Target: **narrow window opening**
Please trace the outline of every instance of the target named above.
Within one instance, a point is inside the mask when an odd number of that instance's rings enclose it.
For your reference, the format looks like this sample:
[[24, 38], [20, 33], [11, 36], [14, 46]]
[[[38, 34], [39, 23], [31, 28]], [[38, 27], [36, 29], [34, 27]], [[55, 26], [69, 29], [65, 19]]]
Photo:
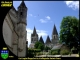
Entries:
[[19, 14], [22, 15], [22, 12]]

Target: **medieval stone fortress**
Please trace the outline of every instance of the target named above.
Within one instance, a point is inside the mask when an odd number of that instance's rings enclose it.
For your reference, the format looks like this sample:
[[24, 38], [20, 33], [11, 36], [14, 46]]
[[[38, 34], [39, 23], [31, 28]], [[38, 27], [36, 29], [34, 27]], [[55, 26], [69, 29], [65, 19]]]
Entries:
[[27, 9], [28, 9], [23, 1], [22, 2], [18, 7], [18, 10], [15, 9], [13, 5], [13, 8], [11, 9], [10, 10], [7, 14], [4, 20], [3, 27], [3, 37], [6, 44], [12, 53], [14, 53], [16, 56], [21, 57], [26, 57], [26, 52], [27, 54], [26, 50], [27, 52], [26, 48], [28, 44], [28, 41], [26, 41], [27, 39], [27, 33], [26, 35], [27, 30], [26, 32], [27, 20], [26, 21], [27, 17]]
[[[35, 26], [33, 32], [31, 35], [31, 43], [29, 47], [30, 48], [28, 48], [27, 33], [26, 29], [27, 23], [27, 11], [28, 9], [25, 4], [23, 0], [19, 6], [18, 5], [18, 10], [15, 9], [13, 5], [12, 9], [10, 9], [10, 10], [5, 17], [3, 24], [3, 30], [2, 30], [4, 41], [7, 46], [12, 53], [19, 57], [25, 57], [30, 55], [31, 57], [32, 53], [35, 53], [33, 52], [29, 52], [29, 50], [28, 49], [34, 49], [35, 47], [34, 46], [37, 41], [41, 42], [41, 43], [45, 45], [43, 46], [47, 46], [51, 48], [51, 50], [58, 49], [64, 49], [70, 51], [70, 50], [66, 45], [62, 44], [59, 43], [59, 38], [58, 33], [56, 27], [56, 26], [54, 23], [52, 34], [52, 38], [51, 40], [49, 36], [47, 36], [46, 41], [45, 43], [44, 40], [40, 40], [38, 37], [38, 35], [36, 31], [36, 30]], [[42, 39], [42, 36], [41, 37]]]

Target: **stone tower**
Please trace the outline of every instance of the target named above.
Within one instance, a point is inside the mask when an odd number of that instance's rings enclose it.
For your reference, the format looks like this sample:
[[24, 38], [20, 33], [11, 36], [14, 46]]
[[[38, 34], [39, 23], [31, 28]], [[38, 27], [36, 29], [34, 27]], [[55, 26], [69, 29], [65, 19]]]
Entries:
[[44, 42], [42, 36], [41, 36], [39, 40], [39, 42], [43, 43], [44, 45]]
[[48, 35], [45, 43], [45, 46], [51, 47], [51, 43], [50, 38]]
[[17, 31], [19, 36], [18, 45], [18, 56], [21, 57], [25, 57], [26, 55], [26, 41], [25, 43], [26, 39], [26, 28], [27, 24], [26, 20], [27, 16], [27, 8], [24, 2], [25, 1], [22, 1], [19, 7], [18, 8], [17, 14], [18, 16]]
[[34, 43], [38, 41], [38, 35], [36, 31], [36, 30], [35, 26], [33, 32], [31, 35], [31, 43], [32, 43], [36, 44]]
[[59, 40], [58, 35], [58, 34], [55, 24], [54, 25], [54, 26], [52, 34], [52, 43], [53, 45], [57, 44]]

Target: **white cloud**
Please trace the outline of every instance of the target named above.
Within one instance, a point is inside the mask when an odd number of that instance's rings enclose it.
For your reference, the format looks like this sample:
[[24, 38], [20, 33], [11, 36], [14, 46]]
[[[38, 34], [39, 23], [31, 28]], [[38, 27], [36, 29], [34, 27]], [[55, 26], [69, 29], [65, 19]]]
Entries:
[[43, 23], [47, 23], [47, 21], [43, 19], [40, 19], [40, 22]]
[[31, 37], [32, 30], [29, 28], [27, 29], [25, 30], [27, 30], [27, 34], [28, 46], [30, 45], [31, 40], [30, 36]]
[[[18, 1], [21, 3], [23, 1]], [[29, 1], [24, 1], [25, 3]]]
[[30, 14], [28, 15], [32, 16], [34, 15]]
[[50, 20], [51, 19], [50, 16], [46, 16], [46, 19]]
[[[31, 34], [33, 33], [33, 29], [27, 28], [26, 31], [27, 29], [27, 33], [28, 45], [29, 46], [31, 42]], [[36, 30], [38, 34], [39, 38], [40, 36], [44, 37], [48, 35], [47, 32], [48, 31], [40, 30]]]
[[21, 3], [23, 1], [18, 1]]
[[29, 14], [29, 16], [33, 17], [31, 16], [36, 17], [38, 16], [33, 16], [33, 14]]
[[75, 10], [75, 9], [79, 9], [79, 1], [65, 1], [66, 5], [71, 8]]
[[28, 18], [28, 15], [27, 16]]
[[40, 36], [44, 36], [42, 37], [47, 36], [47, 31], [41, 30], [36, 30], [40, 38]]
[[29, 28], [25, 29], [27, 30], [27, 33], [32, 33], [34, 31]]
[[42, 19], [38, 20], [42, 23], [46, 23], [49, 22], [50, 18], [51, 20], [50, 16], [46, 16], [45, 19]]

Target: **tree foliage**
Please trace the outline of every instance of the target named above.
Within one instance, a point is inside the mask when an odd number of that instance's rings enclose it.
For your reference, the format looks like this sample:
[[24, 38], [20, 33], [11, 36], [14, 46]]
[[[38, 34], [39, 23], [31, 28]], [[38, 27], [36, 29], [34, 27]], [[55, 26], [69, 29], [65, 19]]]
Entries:
[[60, 33], [60, 42], [62, 42], [63, 44], [63, 42], [71, 48], [74, 46], [74, 47], [78, 47], [79, 43], [80, 43], [79, 36], [79, 21], [76, 17], [66, 16], [68, 17], [63, 17], [63, 19], [61, 23], [60, 30], [61, 28]]
[[44, 44], [40, 42], [36, 42], [34, 46], [36, 49], [41, 49], [41, 52], [44, 48]]
[[46, 46], [45, 46], [44, 50], [47, 51], [51, 49], [50, 47]]

